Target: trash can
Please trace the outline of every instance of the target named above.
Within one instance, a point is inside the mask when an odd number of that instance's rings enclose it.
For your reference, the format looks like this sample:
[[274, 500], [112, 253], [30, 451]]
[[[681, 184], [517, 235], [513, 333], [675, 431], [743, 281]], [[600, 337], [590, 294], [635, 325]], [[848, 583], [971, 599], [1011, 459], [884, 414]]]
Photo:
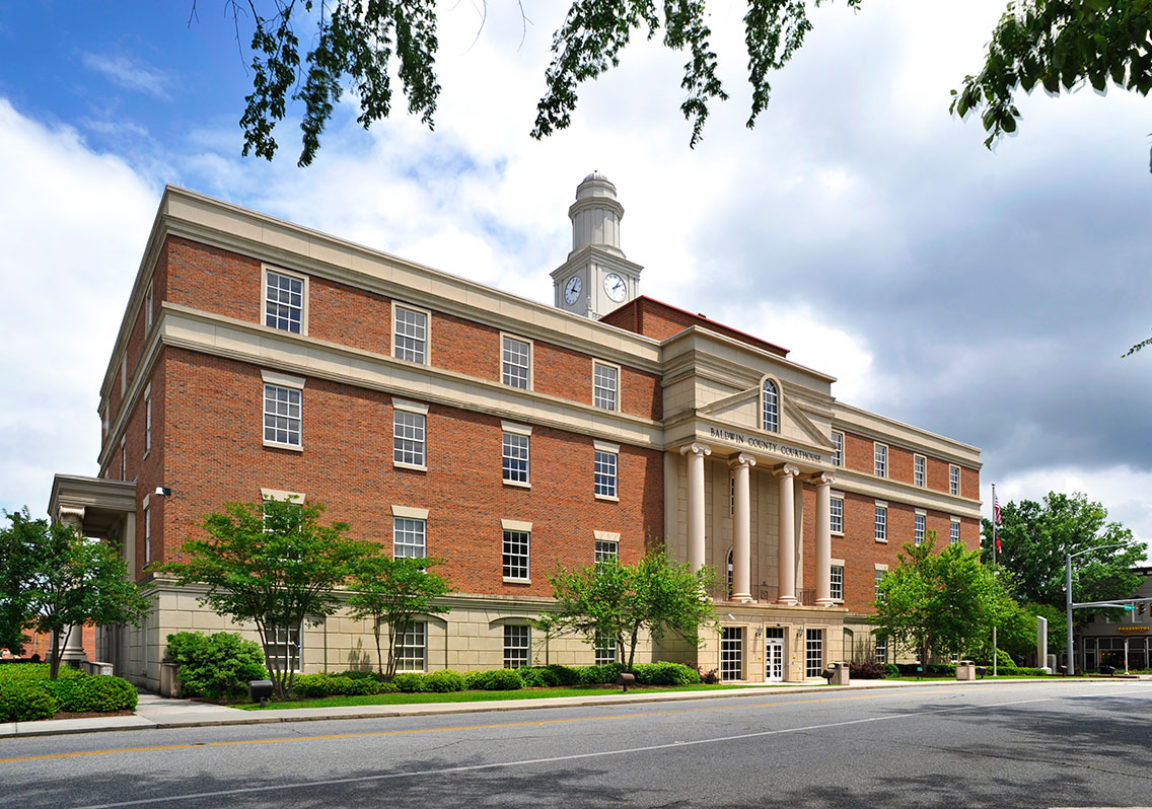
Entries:
[[956, 667], [956, 680], [961, 681], [976, 680], [977, 675], [976, 668], [974, 661], [968, 660], [961, 660]]
[[829, 664], [828, 685], [840, 685], [845, 686], [850, 684], [850, 668], [848, 662], [833, 662]]

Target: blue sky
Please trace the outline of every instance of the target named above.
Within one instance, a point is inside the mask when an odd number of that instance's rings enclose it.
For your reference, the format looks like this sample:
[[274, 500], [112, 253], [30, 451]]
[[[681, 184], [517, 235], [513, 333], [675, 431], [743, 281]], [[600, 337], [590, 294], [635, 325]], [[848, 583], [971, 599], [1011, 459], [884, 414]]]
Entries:
[[246, 24], [238, 33], [223, 4], [200, 1], [190, 24], [191, 3], [0, 3], [0, 233], [6, 245], [0, 266], [10, 308], [0, 331], [0, 432], [0, 507], [44, 510], [53, 472], [96, 473], [98, 389], [164, 183], [180, 185], [545, 302], [552, 300], [549, 273], [569, 251], [568, 205], [579, 179], [596, 168], [615, 181], [626, 209], [622, 237], [628, 257], [646, 266], [641, 290], [791, 348], [793, 359], [839, 377], [833, 392], [843, 400], [976, 445], [984, 450], [983, 497], [995, 481], [1002, 500], [1082, 489], [1145, 538], [1152, 538], [1151, 354], [1120, 360], [1126, 347], [1152, 333], [1147, 216], [1152, 203], [1146, 99], [1119, 93], [1023, 98], [1023, 129], [988, 152], [978, 122], [948, 116], [949, 91], [975, 69], [1003, 0], [888, 0], [853, 13], [838, 3], [820, 8], [804, 51], [773, 83], [773, 100], [754, 131], [747, 130], [738, 1], [708, 4], [729, 102], [714, 109], [699, 147], [688, 149], [689, 127], [678, 113], [680, 56], [641, 42], [626, 52], [620, 68], [582, 90], [572, 128], [541, 143], [527, 138], [562, 3], [526, 2], [527, 27], [513, 3], [490, 3], [483, 22], [476, 3], [444, 3], [441, 14], [441, 104], [433, 134], [403, 112], [364, 133], [350, 101], [340, 107], [314, 166], [299, 170], [296, 123], [281, 124], [277, 160], [242, 158], [239, 122], [249, 84]]

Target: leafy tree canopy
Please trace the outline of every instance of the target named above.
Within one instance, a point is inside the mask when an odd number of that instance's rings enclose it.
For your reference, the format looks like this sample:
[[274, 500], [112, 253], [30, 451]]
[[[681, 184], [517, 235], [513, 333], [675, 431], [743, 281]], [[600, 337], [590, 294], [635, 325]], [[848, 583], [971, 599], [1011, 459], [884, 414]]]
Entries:
[[174, 561], [158, 566], [156, 571], [173, 576], [179, 585], [202, 584], [208, 588], [200, 603], [239, 622], [255, 622], [278, 697], [290, 696], [294, 675], [283, 650], [283, 638], [307, 621], [334, 613], [340, 603], [336, 590], [348, 580], [363, 559], [379, 552], [378, 545], [346, 537], [349, 526], [339, 521], [325, 527], [318, 522], [324, 506], [269, 500], [261, 504], [228, 503], [223, 512], [207, 515], [202, 525], [208, 537], [187, 539], [181, 548], [185, 561]]
[[581, 634], [591, 643], [610, 637], [625, 656], [624, 671], [631, 671], [640, 634], [645, 630], [655, 642], [672, 631], [694, 644], [699, 644], [698, 628], [715, 624], [711, 602], [705, 596], [712, 584], [715, 573], [707, 565], [693, 573], [689, 565], [668, 562], [662, 551], [652, 550], [635, 565], [624, 565], [614, 558], [575, 570], [559, 569], [549, 577], [557, 604], [556, 612], [546, 621], [551, 629], [567, 630]]
[[99, 626], [139, 621], [148, 613], [149, 603], [129, 576], [126, 564], [114, 547], [84, 537], [72, 527], [42, 519], [32, 520], [26, 507], [21, 513], [5, 514], [11, 524], [0, 531], [0, 580], [7, 590], [0, 597], [0, 618], [5, 622], [0, 633], [8, 639], [26, 627], [53, 634], [49, 660], [51, 679], [57, 678], [62, 650], [66, 644], [72, 627], [89, 623]]
[[874, 603], [876, 613], [873, 619], [878, 632], [888, 637], [895, 646], [916, 654], [922, 662], [972, 653], [981, 648], [990, 636], [992, 625], [1007, 623], [1018, 609], [1005, 580], [980, 562], [979, 551], [966, 551], [962, 545], [948, 545], [939, 553], [935, 553], [936, 532], [930, 530], [922, 544], [907, 543], [898, 557], [898, 566], [886, 574], [880, 582], [880, 595]]
[[[1140, 584], [1140, 577], [1131, 570], [1144, 559], [1145, 546], [1118, 522], [1108, 522], [1108, 511], [1099, 503], [1090, 501], [1084, 493], [1065, 494], [1050, 491], [1042, 503], [1026, 500], [1002, 505], [1002, 523], [998, 532], [1001, 544], [998, 564], [1013, 574], [1017, 593], [1022, 600], [1064, 609], [1066, 554], [1087, 552], [1073, 560], [1073, 600], [1093, 601], [1130, 597]], [[988, 564], [992, 559], [992, 522], [983, 520], [982, 556]]]

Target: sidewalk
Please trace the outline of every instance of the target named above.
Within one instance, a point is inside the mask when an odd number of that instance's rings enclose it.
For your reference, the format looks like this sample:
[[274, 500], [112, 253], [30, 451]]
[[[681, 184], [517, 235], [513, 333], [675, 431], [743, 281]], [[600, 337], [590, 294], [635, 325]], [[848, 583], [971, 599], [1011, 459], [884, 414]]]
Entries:
[[[315, 721], [526, 710], [603, 705], [654, 703], [673, 701], [752, 697], [776, 694], [801, 694], [883, 689], [994, 685], [1039, 682], [1035, 679], [1019, 678], [1010, 680], [950, 681], [929, 681], [855, 680], [848, 686], [809, 685], [789, 686], [757, 686], [712, 692], [659, 692], [637, 691], [605, 696], [573, 697], [532, 700], [505, 700], [478, 702], [400, 705], [377, 705], [249, 711], [185, 699], [166, 699], [150, 693], [140, 693], [135, 715], [115, 716], [0, 724], [0, 739], [8, 738], [111, 731]], [[1132, 683], [1132, 679], [1095, 680], [1102, 683]], [[1141, 676], [1139, 680], [1152, 680], [1152, 676]]]

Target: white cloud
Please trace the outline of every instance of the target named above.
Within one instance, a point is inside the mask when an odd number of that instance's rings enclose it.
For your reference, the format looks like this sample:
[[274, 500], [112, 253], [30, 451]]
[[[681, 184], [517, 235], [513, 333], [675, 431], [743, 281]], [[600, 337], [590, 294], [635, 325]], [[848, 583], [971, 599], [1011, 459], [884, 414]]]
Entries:
[[161, 101], [171, 101], [169, 89], [172, 81], [165, 73], [145, 64], [122, 55], [115, 55], [86, 52], [81, 55], [81, 60], [86, 67], [101, 74], [116, 84], [131, 91], [143, 93]]

